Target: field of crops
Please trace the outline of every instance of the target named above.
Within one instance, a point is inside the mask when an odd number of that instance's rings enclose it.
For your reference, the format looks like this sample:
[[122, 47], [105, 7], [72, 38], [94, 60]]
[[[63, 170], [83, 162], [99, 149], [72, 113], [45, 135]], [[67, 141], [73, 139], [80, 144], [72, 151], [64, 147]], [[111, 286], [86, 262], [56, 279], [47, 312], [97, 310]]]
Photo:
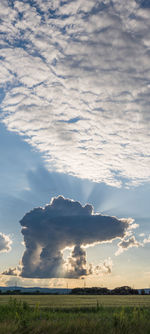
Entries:
[[[11, 296], [11, 298], [15, 298], [15, 299], [27, 302], [31, 306], [39, 305], [39, 307], [50, 308], [75, 308], [92, 307], [96, 307], [97, 305], [107, 307], [112, 307], [129, 306], [136, 307], [141, 306], [139, 307], [145, 306], [150, 307], [150, 295], [144, 295], [120, 296], [114, 295], [116, 296], [108, 295], [38, 295], [17, 295], [15, 296]], [[10, 299], [9, 295], [0, 295], [0, 304], [8, 303]]]
[[15, 296], [0, 296], [0, 334], [150, 334], [150, 296]]

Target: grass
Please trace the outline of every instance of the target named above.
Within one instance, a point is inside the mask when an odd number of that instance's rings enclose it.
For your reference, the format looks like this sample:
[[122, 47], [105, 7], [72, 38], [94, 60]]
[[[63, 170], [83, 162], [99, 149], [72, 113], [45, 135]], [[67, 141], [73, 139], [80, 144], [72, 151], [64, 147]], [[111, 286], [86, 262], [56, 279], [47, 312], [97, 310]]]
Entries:
[[[150, 334], [150, 306], [116, 306], [116, 297], [119, 302], [123, 304], [129, 300], [130, 304], [131, 304], [130, 296], [112, 296], [114, 299], [114, 304], [108, 307], [104, 306], [97, 301], [95, 305], [92, 304], [99, 297], [101, 297], [104, 303], [110, 296], [18, 296], [14, 297], [6, 296], [1, 296], [0, 311], [0, 334], [76, 334], [100, 334], [104, 333], [111, 334]], [[140, 297], [140, 301], [144, 300], [147, 297], [149, 301], [149, 296], [135, 296], [136, 298]], [[49, 297], [50, 299], [44, 301], [44, 297]], [[42, 308], [40, 305], [41, 297], [42, 297]], [[30, 302], [30, 306], [26, 301], [28, 298]], [[55, 301], [55, 305], [52, 306], [52, 300]], [[90, 300], [91, 304], [87, 304], [85, 303]], [[76, 307], [77, 301], [81, 304]], [[111, 303], [113, 303], [113, 299], [111, 299]], [[69, 304], [71, 300], [73, 304]], [[84, 305], [82, 299], [83, 297]]]
[[[137, 295], [127, 296], [113, 295], [115, 296], [109, 295], [72, 295], [21, 295], [21, 296], [17, 295], [10, 298], [20, 300], [23, 302], [27, 302], [30, 306], [34, 306], [38, 304], [42, 309], [42, 307], [47, 308], [73, 308], [92, 307], [96, 307], [97, 303], [102, 306], [109, 307], [131, 306], [132, 307], [137, 306], [135, 307], [141, 306], [150, 307], [150, 295]], [[7, 304], [10, 299], [9, 295], [0, 295], [0, 304]]]

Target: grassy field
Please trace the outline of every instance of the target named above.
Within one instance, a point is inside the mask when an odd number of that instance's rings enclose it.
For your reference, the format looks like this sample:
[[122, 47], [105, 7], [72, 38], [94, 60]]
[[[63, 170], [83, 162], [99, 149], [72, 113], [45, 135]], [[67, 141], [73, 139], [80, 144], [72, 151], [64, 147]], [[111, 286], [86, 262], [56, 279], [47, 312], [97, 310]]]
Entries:
[[[142, 295], [144, 296], [139, 295], [127, 296], [97, 295], [93, 295], [89, 296], [85, 295], [41, 295], [23, 295], [19, 296], [11, 296], [11, 298], [16, 298], [14, 299], [27, 302], [30, 306], [34, 306], [39, 305], [39, 307], [50, 308], [54, 309], [57, 308], [69, 308], [96, 307], [97, 305], [107, 307], [118, 307], [122, 306], [141, 307], [145, 306], [146, 307], [150, 307], [150, 295]], [[10, 299], [9, 295], [0, 295], [0, 304], [7, 304]]]
[[150, 296], [18, 296], [14, 297], [6, 296], [0, 296], [0, 334], [150, 334]]

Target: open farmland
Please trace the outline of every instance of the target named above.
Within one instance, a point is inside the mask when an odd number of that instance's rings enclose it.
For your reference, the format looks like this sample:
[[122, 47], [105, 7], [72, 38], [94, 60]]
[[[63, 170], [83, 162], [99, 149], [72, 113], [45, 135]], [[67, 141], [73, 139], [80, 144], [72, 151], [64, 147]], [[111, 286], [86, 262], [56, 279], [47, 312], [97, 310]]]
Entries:
[[[91, 296], [86, 299], [86, 296], [81, 297], [75, 296], [25, 296], [17, 296], [17, 298], [12, 297], [10, 298], [5, 296], [5, 298], [1, 296], [0, 311], [0, 334], [78, 334], [101, 334], [105, 333], [110, 334], [150, 334], [150, 307], [142, 306], [133, 306], [134, 303], [138, 301], [148, 305], [150, 298], [148, 296], [137, 298], [131, 302], [131, 299], [123, 296], [110, 298], [106, 298], [109, 296], [102, 296], [101, 301], [110, 307], [99, 306], [98, 302], [94, 304], [97, 298]], [[132, 307], [117, 306], [125, 303], [126, 302], [132, 304]], [[36, 306], [31, 306], [24, 300], [29, 300], [29, 303]], [[118, 299], [118, 304], [119, 305], [114, 304]], [[115, 305], [111, 306], [110, 302]], [[20, 297], [23, 301], [19, 301]], [[100, 301], [99, 296], [98, 299]]]
[[124, 307], [128, 306], [135, 307], [150, 307], [150, 295], [124, 295], [126, 296], [120, 295], [87, 295], [31, 295], [18, 295], [14, 296], [4, 295], [0, 295], [0, 305], [3, 304], [3, 305], [8, 303], [10, 299], [15, 299], [19, 301], [26, 302], [33, 307], [37, 305], [41, 308], [50, 308], [54, 309], [67, 308], [90, 308], [99, 306], [108, 307], [119, 307], [124, 306]]

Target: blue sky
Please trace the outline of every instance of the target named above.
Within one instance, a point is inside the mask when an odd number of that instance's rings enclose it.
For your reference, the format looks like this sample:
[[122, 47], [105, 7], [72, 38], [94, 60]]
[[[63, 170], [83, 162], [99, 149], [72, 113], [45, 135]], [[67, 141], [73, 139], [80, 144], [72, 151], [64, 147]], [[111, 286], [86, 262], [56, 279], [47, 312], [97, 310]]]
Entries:
[[[150, 217], [149, 209], [150, 177], [149, 102], [150, 77], [149, 68], [149, 32], [150, 28], [149, 17], [149, 5], [147, 1], [127, 1], [123, 4], [121, 0], [107, 1], [86, 0], [60, 1], [1, 1], [0, 8], [1, 15], [0, 94], [1, 105], [0, 128], [0, 154], [1, 158], [0, 169], [1, 182], [0, 197], [0, 273], [12, 268], [12, 273], [20, 276], [1, 275], [1, 284], [9, 284], [17, 279], [19, 284], [32, 285], [65, 286], [67, 280], [63, 277], [46, 277], [39, 280], [40, 273], [31, 279], [21, 276], [22, 257], [27, 248], [27, 243], [23, 244], [23, 236], [19, 222], [27, 212], [50, 203], [51, 199], [60, 195], [78, 202], [83, 206], [89, 203], [93, 206], [94, 212], [113, 217], [134, 219], [133, 228], [120, 239], [116, 232], [116, 240], [86, 247], [86, 266], [92, 263], [93, 272], [89, 274], [88, 269], [84, 267], [87, 284], [114, 286], [124, 284], [148, 287], [150, 275], [149, 261], [150, 233], [149, 229]], [[75, 255], [83, 261], [84, 255], [82, 242], [74, 251], [64, 250], [64, 261], [75, 266]], [[75, 286], [82, 284], [81, 277], [70, 278], [70, 285]], [[42, 266], [43, 255], [39, 255], [41, 263], [39, 271]], [[38, 252], [42, 252], [39, 245]]]

